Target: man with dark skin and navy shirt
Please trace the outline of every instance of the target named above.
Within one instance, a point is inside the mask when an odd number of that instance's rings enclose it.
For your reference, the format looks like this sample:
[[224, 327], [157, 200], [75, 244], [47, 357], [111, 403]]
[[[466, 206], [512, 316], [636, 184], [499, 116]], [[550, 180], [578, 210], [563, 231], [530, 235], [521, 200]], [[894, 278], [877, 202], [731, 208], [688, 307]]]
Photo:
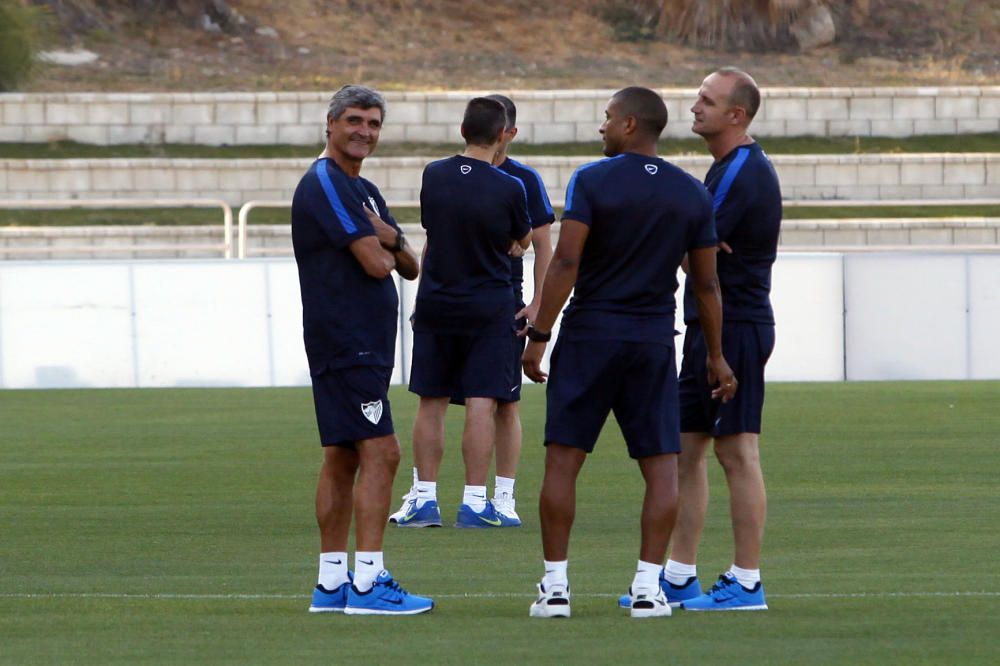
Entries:
[[396, 522], [398, 527], [429, 527], [442, 525], [437, 496], [437, 478], [444, 449], [444, 420], [451, 396], [464, 396], [466, 405], [462, 449], [465, 466], [465, 488], [454, 526], [465, 528], [501, 527], [504, 522], [486, 495], [487, 476], [493, 450], [497, 401], [508, 398], [519, 384], [514, 348], [515, 303], [509, 255], [514, 247], [523, 252], [532, 236], [524, 183], [492, 165], [502, 144], [506, 117], [503, 105], [495, 100], [474, 97], [467, 105], [461, 128], [467, 146], [463, 154], [428, 164], [424, 171], [420, 196], [421, 220], [427, 236], [413, 319], [414, 336], [410, 390], [420, 396], [413, 434], [414, 457], [418, 473], [415, 494], [406, 511]]
[[[332, 96], [326, 122], [327, 147], [298, 183], [292, 202], [292, 240], [298, 269], [303, 310], [304, 340], [312, 382], [315, 408], [324, 455], [316, 493], [316, 514], [321, 540], [318, 584], [314, 588], [310, 612], [343, 612], [347, 614], [412, 615], [432, 610], [432, 599], [408, 594], [384, 568], [382, 545], [394, 477], [400, 457], [387, 394], [394, 363], [399, 300], [391, 272], [411, 281], [419, 274], [418, 262], [375, 185], [360, 176], [361, 164], [377, 144], [385, 112], [384, 97], [372, 89], [349, 84]], [[355, 524], [355, 571], [349, 572], [346, 553], [352, 516]]]
[[[767, 610], [767, 606], [760, 578], [759, 564], [767, 504], [759, 451], [764, 392], [764, 369], [775, 342], [775, 322], [770, 301], [771, 269], [776, 257], [782, 211], [780, 186], [775, 171], [761, 147], [747, 132], [760, 104], [760, 93], [752, 77], [739, 70], [725, 67], [705, 78], [691, 111], [695, 114], [692, 130], [704, 138], [714, 161], [704, 181], [712, 194], [719, 244], [718, 269], [724, 312], [723, 350], [740, 380], [740, 394], [724, 405], [713, 399], [704, 378], [705, 322], [695, 309], [693, 289], [685, 291], [685, 322], [687, 326], [680, 380], [681, 428], [681, 453], [679, 459], [680, 506], [670, 557], [664, 571], [663, 585], [669, 600], [688, 610]], [[696, 569], [696, 557], [708, 503], [707, 450], [714, 439], [714, 453], [724, 471], [729, 491], [735, 551], [731, 567], [708, 592], [702, 595]]]
[[538, 597], [529, 610], [532, 617], [569, 617], [570, 593], [567, 572], [569, 538], [575, 514], [575, 483], [588, 453], [592, 451], [606, 418], [613, 409], [631, 456], [636, 459], [645, 482], [638, 567], [629, 592], [632, 617], [663, 617], [672, 612], [658, 583], [677, 510], [677, 454], [680, 450], [675, 355], [673, 344], [676, 274], [686, 252], [690, 258], [691, 277], [707, 342], [706, 383], [715, 384], [714, 396], [726, 401], [736, 393], [736, 380], [721, 351], [721, 303], [715, 267], [717, 241], [712, 220], [711, 199], [702, 184], [656, 155], [656, 143], [668, 119], [662, 97], [647, 88], [631, 87], [618, 91], [609, 101], [601, 129], [606, 159], [579, 167], [569, 183], [559, 239], [544, 282], [538, 314], [526, 331], [529, 340], [523, 358], [524, 373], [535, 382], [547, 379], [540, 362], [557, 315], [575, 286], [574, 296], [564, 314], [559, 337], [552, 354], [545, 429], [546, 461], [539, 508], [545, 566]]

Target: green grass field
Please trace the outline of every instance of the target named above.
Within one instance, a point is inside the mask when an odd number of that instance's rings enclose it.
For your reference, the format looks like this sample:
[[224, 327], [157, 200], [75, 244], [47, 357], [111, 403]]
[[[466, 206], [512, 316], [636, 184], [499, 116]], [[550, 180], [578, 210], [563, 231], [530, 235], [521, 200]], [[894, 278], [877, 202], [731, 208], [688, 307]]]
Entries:
[[[1000, 662], [1000, 577], [998, 573], [1000, 382], [777, 384], [770, 386], [762, 449], [771, 505], [762, 567], [771, 610], [765, 613], [707, 614], [633, 622], [614, 603], [631, 580], [638, 544], [639, 475], [612, 423], [582, 473], [570, 568], [574, 596], [572, 620], [529, 620], [527, 612], [542, 566], [535, 504], [541, 473], [544, 396], [541, 387], [527, 387], [523, 404], [525, 443], [518, 493], [524, 528], [505, 531], [387, 530], [386, 563], [409, 590], [435, 596], [438, 606], [430, 615], [408, 618], [357, 618], [306, 613], [315, 574], [317, 542], [311, 507], [319, 457], [308, 389], [3, 391], [0, 400], [0, 664], [266, 663], [407, 664], [627, 663], [992, 664]], [[706, 583], [731, 563], [726, 495], [713, 467], [713, 497], [699, 564]], [[439, 492], [446, 514], [456, 510], [462, 484], [458, 410], [453, 410]], [[395, 489], [397, 496], [408, 488], [412, 458], [407, 444], [416, 402], [401, 388], [392, 393], [395, 422], [404, 439], [404, 459]]]

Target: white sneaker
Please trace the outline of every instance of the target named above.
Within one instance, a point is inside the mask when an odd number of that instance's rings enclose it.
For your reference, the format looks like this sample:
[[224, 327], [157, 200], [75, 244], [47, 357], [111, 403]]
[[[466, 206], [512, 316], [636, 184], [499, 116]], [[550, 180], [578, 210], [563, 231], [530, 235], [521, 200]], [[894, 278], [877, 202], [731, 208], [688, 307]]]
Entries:
[[553, 584], [547, 590], [542, 582], [538, 586], [539, 597], [530, 607], [529, 617], [571, 617], [569, 585]]
[[631, 605], [630, 614], [632, 618], [663, 617], [671, 616], [672, 612], [665, 594], [658, 584], [654, 587], [639, 587], [634, 589], [630, 588], [630, 597]]
[[519, 527], [522, 523], [520, 518], [515, 509], [516, 500], [508, 495], [504, 494], [504, 497], [498, 498], [494, 498], [492, 502], [496, 511], [502, 522], [501, 527]]
[[417, 491], [415, 487], [411, 486], [410, 490], [402, 496], [402, 504], [398, 511], [391, 514], [388, 518], [388, 523], [398, 523], [399, 520], [405, 516], [410, 502], [417, 497]]

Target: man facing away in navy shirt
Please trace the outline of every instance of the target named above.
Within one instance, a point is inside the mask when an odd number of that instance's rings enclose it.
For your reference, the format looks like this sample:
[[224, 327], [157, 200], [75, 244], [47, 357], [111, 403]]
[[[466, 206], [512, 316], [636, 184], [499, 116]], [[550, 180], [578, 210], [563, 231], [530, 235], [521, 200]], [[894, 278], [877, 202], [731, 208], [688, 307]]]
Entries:
[[676, 274], [686, 252], [690, 258], [691, 277], [707, 342], [706, 382], [717, 385], [714, 396], [726, 401], [736, 393], [736, 380], [721, 351], [722, 309], [715, 266], [717, 244], [709, 195], [702, 184], [656, 155], [656, 143], [668, 119], [662, 97], [647, 88], [631, 87], [618, 91], [608, 103], [601, 129], [606, 159], [579, 167], [569, 183], [559, 239], [544, 282], [537, 319], [527, 327], [528, 344], [523, 357], [524, 374], [535, 381], [545, 381], [541, 360], [556, 317], [575, 285], [574, 297], [566, 309], [552, 356], [545, 431], [546, 461], [539, 508], [546, 571], [529, 614], [533, 617], [569, 617], [570, 593], [567, 572], [569, 538], [575, 514], [575, 481], [609, 414], [613, 410], [632, 458], [636, 459], [645, 482], [638, 567], [629, 592], [632, 617], [663, 617], [672, 613], [658, 582], [677, 511], [677, 454], [680, 450], [675, 357], [673, 346]]
[[467, 146], [463, 154], [430, 163], [424, 170], [420, 196], [421, 221], [427, 235], [413, 319], [414, 338], [409, 389], [420, 397], [413, 433], [414, 458], [418, 472], [417, 491], [405, 513], [396, 519], [397, 527], [429, 527], [442, 525], [437, 496], [437, 479], [444, 448], [444, 421], [451, 395], [464, 396], [466, 405], [462, 450], [465, 467], [465, 489], [455, 522], [456, 528], [504, 527], [504, 520], [486, 496], [487, 477], [493, 449], [497, 401], [507, 399], [519, 386], [514, 348], [515, 297], [511, 279], [510, 252], [527, 248], [532, 236], [524, 183], [492, 165], [502, 144], [506, 117], [502, 103], [486, 98], [473, 98], [467, 105], [461, 128]]
[[[324, 455], [316, 493], [316, 516], [321, 538], [319, 576], [309, 612], [343, 612], [347, 614], [413, 615], [433, 609], [433, 600], [405, 592], [384, 568], [382, 545], [394, 478], [400, 457], [387, 394], [394, 363], [399, 301], [392, 274], [393, 270], [409, 281], [418, 277], [418, 262], [375, 185], [360, 176], [361, 164], [377, 145], [386, 107], [382, 95], [369, 88], [349, 84], [333, 95], [326, 120], [327, 147], [298, 183], [292, 202], [292, 240], [298, 269], [303, 310], [304, 343], [309, 363], [318, 428]], [[349, 572], [346, 553], [352, 517], [355, 523], [355, 571]]]
[[[724, 305], [723, 350], [740, 380], [740, 394], [724, 405], [713, 399], [703, 377], [704, 323], [695, 310], [691, 290], [685, 294], [685, 321], [687, 325], [680, 379], [681, 431], [682, 450], [679, 459], [680, 505], [676, 531], [662, 581], [669, 599], [687, 610], [767, 610], [759, 566], [767, 503], [759, 453], [764, 391], [764, 368], [775, 344], [775, 324], [770, 300], [771, 270], [776, 257], [782, 210], [780, 186], [775, 171], [760, 145], [747, 132], [760, 103], [760, 93], [752, 77], [734, 68], [723, 68], [705, 78], [693, 108], [693, 131], [704, 138], [714, 161], [704, 181], [711, 193], [721, 251], [718, 256], [718, 273]], [[713, 439], [715, 454], [724, 471], [729, 491], [735, 551], [731, 567], [707, 593], [701, 594], [695, 562], [708, 504], [707, 451]]]

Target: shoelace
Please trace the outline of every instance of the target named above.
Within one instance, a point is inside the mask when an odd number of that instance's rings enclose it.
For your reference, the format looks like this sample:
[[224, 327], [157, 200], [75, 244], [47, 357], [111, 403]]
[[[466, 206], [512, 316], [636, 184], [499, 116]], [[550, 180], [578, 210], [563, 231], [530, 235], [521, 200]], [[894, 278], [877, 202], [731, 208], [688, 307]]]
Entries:
[[400, 598], [408, 596], [408, 592], [399, 585], [394, 579], [391, 578], [386, 581], [380, 583], [391, 591], [395, 593]]
[[736, 580], [729, 579], [724, 576], [720, 576], [718, 581], [713, 585], [708, 594], [714, 598], [721, 599], [726, 599], [735, 596], [729, 589], [734, 584], [738, 584]]

